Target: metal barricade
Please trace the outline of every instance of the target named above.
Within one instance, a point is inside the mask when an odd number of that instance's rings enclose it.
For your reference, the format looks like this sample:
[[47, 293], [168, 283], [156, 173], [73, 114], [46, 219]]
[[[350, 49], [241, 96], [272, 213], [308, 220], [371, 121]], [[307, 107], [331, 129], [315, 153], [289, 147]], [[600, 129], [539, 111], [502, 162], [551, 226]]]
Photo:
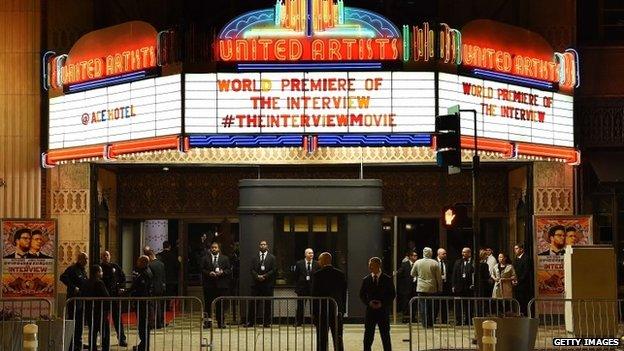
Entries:
[[[536, 344], [536, 349], [541, 350], [545, 349], [562, 348], [553, 345], [553, 340], [557, 338], [620, 338], [624, 333], [624, 300], [584, 299], [575, 300], [571, 299], [532, 299], [528, 305], [529, 316], [539, 320]], [[568, 348], [576, 350], [613, 350], [615, 346], [603, 345], [583, 345]]]
[[[325, 350], [337, 350], [336, 342], [342, 344], [343, 322], [336, 302], [333, 298], [307, 297], [257, 297], [225, 296], [216, 298], [211, 305], [210, 322], [210, 343], [211, 349], [216, 351], [229, 350], [311, 350]], [[299, 319], [297, 315], [297, 308], [300, 312]]]
[[40, 331], [38, 336], [39, 350], [55, 350], [53, 346], [58, 340], [54, 332], [54, 327], [59, 321], [53, 319], [51, 315], [52, 310], [51, 301], [44, 299], [0, 299], [0, 350], [11, 351], [15, 351], [22, 350], [23, 336], [23, 327], [28, 324], [32, 323], [37, 325]]
[[409, 302], [410, 319], [409, 324], [409, 350], [464, 350], [477, 349], [475, 329], [472, 318], [516, 315], [520, 315], [520, 305], [516, 299], [498, 299], [482, 297], [423, 296], [415, 296]]
[[203, 302], [196, 297], [126, 297], [92, 298], [68, 298], [64, 311], [64, 320], [73, 322], [73, 328], [66, 328], [63, 334], [64, 351], [78, 344], [89, 345], [92, 350], [105, 349], [109, 346], [116, 350], [173, 350], [177, 351], [194, 350], [205, 350], [208, 345], [203, 333]]

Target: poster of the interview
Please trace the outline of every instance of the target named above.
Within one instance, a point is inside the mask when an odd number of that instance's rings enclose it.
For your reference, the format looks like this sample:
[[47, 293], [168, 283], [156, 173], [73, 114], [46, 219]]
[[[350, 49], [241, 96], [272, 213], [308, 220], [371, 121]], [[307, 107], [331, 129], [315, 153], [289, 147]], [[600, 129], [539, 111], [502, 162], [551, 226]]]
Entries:
[[0, 222], [2, 239], [2, 285], [1, 294], [3, 299], [12, 298], [40, 298], [52, 301], [55, 291], [55, 258], [58, 239], [56, 221], [52, 220], [4, 220]]
[[535, 265], [536, 298], [564, 298], [564, 258], [565, 250], [568, 245], [589, 245], [593, 244], [592, 228], [592, 216], [536, 216], [534, 227], [535, 237], [534, 241]]

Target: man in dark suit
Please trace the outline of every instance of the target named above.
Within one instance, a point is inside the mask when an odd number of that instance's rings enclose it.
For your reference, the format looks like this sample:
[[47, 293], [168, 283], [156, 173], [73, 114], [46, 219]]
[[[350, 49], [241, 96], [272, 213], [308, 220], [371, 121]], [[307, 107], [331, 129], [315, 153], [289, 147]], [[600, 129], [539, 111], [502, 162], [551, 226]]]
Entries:
[[[252, 260], [251, 265], [251, 274], [253, 283], [251, 289], [252, 296], [267, 297], [272, 297], [274, 288], [276, 271], [276, 261], [275, 256], [268, 252], [268, 245], [267, 241], [263, 240], [259, 244], [259, 251]], [[263, 309], [263, 327], [269, 327], [271, 322], [272, 303], [268, 298], [260, 305]], [[256, 311], [259, 306], [253, 301], [249, 306], [247, 323], [244, 324], [248, 327], [255, 324]]]
[[[409, 303], [411, 298], [415, 296], [416, 288], [415, 278], [411, 276], [412, 269], [418, 257], [417, 252], [411, 251], [407, 253], [408, 261], [402, 262], [400, 267], [397, 271], [397, 282], [398, 302], [399, 308], [403, 313], [403, 323], [409, 323], [410, 307]], [[416, 309], [416, 304], [412, 307]], [[416, 313], [413, 314], [415, 320]]]
[[[76, 263], [70, 266], [61, 274], [60, 279], [61, 282], [66, 285], [67, 291], [67, 299], [69, 299], [80, 296], [81, 290], [87, 279], [86, 264], [87, 266], [88, 258], [87, 253], [81, 252], [77, 256]], [[67, 319], [74, 319], [74, 336], [69, 347], [75, 351], [82, 351], [82, 342], [84, 306], [83, 301], [78, 301], [67, 304]]]
[[[144, 247], [144, 254], [150, 258], [149, 267], [152, 272], [152, 296], [157, 298], [163, 296], [164, 296], [166, 285], [165, 283], [166, 279], [166, 275], [164, 263], [156, 258], [154, 250], [148, 247]], [[163, 327], [165, 323], [164, 318], [164, 312], [166, 308], [166, 304], [164, 300], [160, 299], [155, 299], [154, 306], [156, 317], [156, 323], [155, 327], [158, 329]]]
[[[228, 257], [220, 253], [220, 244], [214, 241], [211, 245], [210, 254], [205, 256], [202, 263], [202, 283], [203, 287], [205, 308], [210, 317], [212, 314], [212, 304], [215, 299], [221, 296], [227, 296], [229, 292], [230, 283], [232, 272], [231, 264]], [[218, 328], [224, 328], [223, 313], [223, 302], [217, 302], [215, 310], [217, 321]]]
[[332, 337], [334, 344], [334, 350], [339, 351], [344, 351], [343, 336], [342, 318], [346, 310], [346, 303], [347, 283], [345, 274], [332, 266], [332, 255], [324, 251], [319, 257], [319, 264], [320, 268], [313, 273], [311, 291], [311, 295], [315, 297], [329, 297], [335, 300], [339, 311], [335, 311], [335, 307], [331, 302], [328, 306], [327, 301], [316, 301], [313, 308], [313, 313], [316, 320], [317, 328], [317, 351], [326, 351], [328, 348], [328, 329], [331, 329]]
[[532, 297], [533, 293], [531, 286], [532, 284], [531, 261], [525, 253], [524, 244], [518, 244], [514, 246], [514, 251], [516, 258], [513, 263], [513, 265], [517, 278], [517, 282], [514, 288], [514, 297], [519, 303], [521, 312], [525, 317], [527, 314], [527, 307], [528, 303]]
[[166, 285], [165, 292], [166, 296], [178, 296], [178, 288], [180, 261], [179, 262], [177, 251], [172, 249], [170, 241], [163, 241], [163, 251], [157, 254], [159, 260], [164, 263], [165, 267]]
[[[447, 251], [443, 248], [439, 248], [437, 252], [437, 261], [440, 267], [442, 278], [442, 291], [439, 296], [451, 296], [451, 276], [450, 269], [449, 265], [447, 261]], [[445, 300], [438, 301], [436, 308], [436, 317], [439, 313], [440, 317], [440, 322], [445, 325], [448, 321], [448, 304]]]
[[382, 341], [383, 351], [391, 351], [390, 324], [389, 316], [392, 308], [392, 303], [396, 296], [395, 287], [391, 277], [385, 274], [381, 271], [382, 261], [379, 257], [374, 257], [369, 260], [369, 269], [371, 273], [363, 279], [359, 295], [361, 300], [366, 306], [364, 344], [364, 351], [371, 351], [374, 336], [375, 328], [378, 324]]
[[[455, 262], [453, 270], [452, 289], [455, 296], [460, 297], [472, 297], [474, 289], [474, 266], [471, 257], [471, 249], [467, 247], [462, 249], [462, 257]], [[470, 305], [469, 301], [465, 300], [461, 300], [455, 302], [455, 320], [457, 325], [470, 325], [474, 307]]]
[[[314, 254], [313, 249], [309, 248], [305, 250], [305, 258], [297, 262], [295, 266], [294, 272], [296, 284], [295, 291], [299, 297], [306, 296], [310, 296], [311, 290], [311, 280], [314, 273], [318, 268], [318, 263], [314, 259]], [[296, 325], [299, 326], [303, 323], [304, 317], [304, 312], [305, 300], [297, 300], [296, 321]]]

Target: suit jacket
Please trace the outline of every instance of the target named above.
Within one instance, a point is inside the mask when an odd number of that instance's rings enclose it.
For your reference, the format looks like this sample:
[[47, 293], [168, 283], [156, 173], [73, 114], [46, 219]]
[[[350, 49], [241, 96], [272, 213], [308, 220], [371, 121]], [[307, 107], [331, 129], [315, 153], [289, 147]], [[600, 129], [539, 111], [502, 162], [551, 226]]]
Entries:
[[417, 278], [417, 292], [435, 294], [442, 291], [442, 279], [439, 265], [437, 261], [429, 258], [423, 258], [416, 261], [411, 272], [411, 276]]
[[397, 290], [398, 294], [403, 295], [411, 295], [415, 290], [416, 285], [412, 276], [411, 277], [411, 272], [412, 268], [411, 261], [405, 261], [407, 262], [402, 262], [400, 267], [397, 271]]
[[[443, 261], [444, 268], [444, 272], [441, 268], [442, 284], [442, 294], [448, 294], [451, 292], [452, 270], [452, 265], [447, 261]], [[436, 259], [437, 264], [440, 265], [440, 262]]]
[[[218, 254], [217, 263], [215, 267], [213, 260], [213, 254], [209, 254], [204, 257], [202, 264], [202, 281], [204, 289], [220, 289], [222, 290], [229, 289], [232, 275], [232, 269], [230, 261], [228, 257], [222, 254]], [[210, 272], [216, 272], [217, 266], [222, 274], [215, 276], [210, 276]]]
[[298, 295], [302, 296], [306, 296], [310, 294], [311, 290], [311, 280], [315, 272], [319, 267], [317, 261], [313, 260], [311, 262], [311, 271], [309, 276], [310, 280], [307, 279], [308, 275], [307, 268], [307, 263], [304, 258], [296, 263], [294, 271], [295, 278], [296, 284], [295, 291]]
[[26, 258], [35, 259], [51, 259], [52, 257], [45, 254], [41, 252], [39, 252], [35, 254], [29, 252], [26, 254]]
[[151, 269], [153, 275], [152, 280], [152, 292], [153, 296], [163, 296], [165, 291], [165, 281], [166, 277], [165, 268], [164, 264], [159, 260], [155, 259], [157, 260], [150, 261], [149, 265], [150, 271]]
[[[313, 274], [311, 289], [311, 296], [320, 297], [330, 297], [334, 299], [338, 305], [339, 313], [342, 314], [346, 312], [346, 307], [347, 281], [344, 272], [332, 266], [327, 266], [316, 270]], [[321, 311], [323, 310], [323, 306], [321, 306]]]
[[16, 252], [15, 252], [5, 256], [4, 255], [4, 259], [22, 259], [27, 258], [27, 253], [22, 257], [18, 256]]
[[361, 300], [367, 307], [367, 312], [374, 311], [368, 304], [373, 300], [381, 301], [381, 307], [380, 311], [389, 314], [392, 308], [392, 303], [396, 296], [395, 287], [391, 277], [386, 274], [381, 273], [378, 284], [374, 285], [371, 273], [363, 278], [359, 295]]
[[474, 267], [474, 262], [471, 257], [469, 264], [467, 263], [464, 269], [463, 259], [459, 259], [455, 262], [452, 275], [452, 286], [455, 290], [455, 293], [467, 293], [472, 292], [471, 286], [475, 285], [473, 281]]
[[521, 258], [517, 258], [513, 263], [517, 278], [517, 284], [516, 289], [520, 292], [531, 292], [531, 285], [532, 281], [531, 276], [531, 263], [527, 254], [524, 253]]
[[[257, 252], [252, 260], [251, 267], [251, 272], [253, 283], [252, 285], [256, 287], [273, 288], [275, 283], [276, 269], [276, 261], [275, 256], [267, 251], [265, 256], [264, 263], [264, 270], [262, 270], [262, 264], [260, 260], [260, 254], [261, 253]], [[265, 280], [261, 281], [258, 278], [259, 274], [265, 277]]]
[[179, 273], [180, 263], [178, 260], [178, 254], [172, 249], [160, 252], [157, 256], [160, 261], [164, 263], [165, 269], [166, 283], [170, 284], [173, 283], [173, 284], [177, 283], [179, 279], [178, 275]]

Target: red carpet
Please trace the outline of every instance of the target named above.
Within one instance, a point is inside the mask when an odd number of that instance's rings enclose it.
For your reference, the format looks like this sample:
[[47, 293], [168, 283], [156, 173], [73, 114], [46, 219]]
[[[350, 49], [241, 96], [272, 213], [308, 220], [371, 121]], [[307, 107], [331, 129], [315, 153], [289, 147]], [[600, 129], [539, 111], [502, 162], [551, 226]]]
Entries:
[[[131, 312], [129, 313], [122, 313], [121, 320], [122, 318], [122, 323], [125, 325], [137, 325], [137, 313], [135, 312]], [[175, 313], [175, 314], [171, 311], [166, 311], [164, 314], [164, 319], [166, 324], [169, 324], [175, 317], [178, 313]], [[151, 316], [149, 317], [154, 318], [152, 314]]]

